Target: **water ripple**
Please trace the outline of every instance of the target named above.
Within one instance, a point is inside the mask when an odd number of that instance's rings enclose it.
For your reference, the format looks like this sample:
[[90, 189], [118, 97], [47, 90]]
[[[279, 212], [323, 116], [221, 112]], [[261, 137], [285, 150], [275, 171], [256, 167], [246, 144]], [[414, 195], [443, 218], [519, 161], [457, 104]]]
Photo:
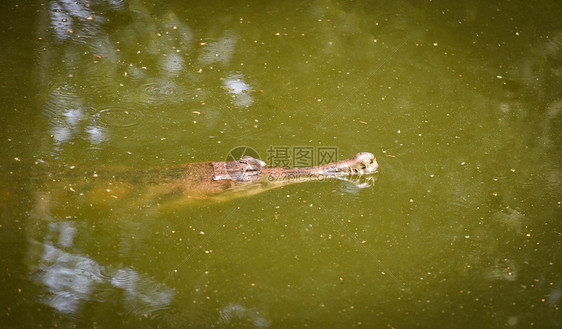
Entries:
[[94, 116], [100, 123], [107, 126], [116, 127], [128, 127], [136, 125], [142, 117], [142, 112], [135, 110], [129, 110], [117, 107], [112, 107], [103, 109], [97, 112]]
[[172, 96], [177, 94], [177, 88], [175, 84], [171, 82], [158, 83], [156, 82], [150, 82], [152, 83], [147, 83], [142, 86], [142, 88], [147, 95], [158, 98], [163, 97]]

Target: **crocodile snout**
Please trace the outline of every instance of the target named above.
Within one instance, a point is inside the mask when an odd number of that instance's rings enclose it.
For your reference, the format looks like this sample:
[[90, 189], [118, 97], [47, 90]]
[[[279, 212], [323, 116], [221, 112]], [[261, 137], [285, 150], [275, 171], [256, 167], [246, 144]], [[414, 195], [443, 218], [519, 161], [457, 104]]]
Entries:
[[351, 159], [356, 173], [360, 175], [373, 173], [377, 172], [379, 166], [374, 155], [368, 152], [362, 152], [358, 153]]

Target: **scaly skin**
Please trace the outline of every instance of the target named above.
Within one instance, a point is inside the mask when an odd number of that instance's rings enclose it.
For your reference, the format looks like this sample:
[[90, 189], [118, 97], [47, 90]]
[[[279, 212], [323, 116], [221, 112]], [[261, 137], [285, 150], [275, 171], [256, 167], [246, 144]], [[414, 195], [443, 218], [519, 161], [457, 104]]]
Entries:
[[378, 165], [372, 153], [362, 152], [349, 159], [316, 167], [300, 168], [265, 168], [262, 161], [247, 156], [238, 161], [192, 163], [170, 167], [141, 170], [123, 168], [92, 171], [84, 171], [71, 167], [51, 168], [46, 180], [44, 175], [37, 181], [38, 206], [43, 200], [47, 204], [56, 205], [67, 210], [73, 206], [71, 200], [78, 200], [84, 206], [106, 208], [113, 211], [114, 207], [159, 207], [163, 204], [184, 204], [194, 200], [216, 202], [259, 193], [277, 187], [298, 182], [311, 181], [322, 181], [339, 178], [356, 177], [377, 172]]
[[[223, 182], [228, 181], [233, 183], [228, 189], [223, 190], [221, 194], [217, 195], [210, 195], [206, 197], [217, 200], [222, 200], [240, 196], [256, 194], [272, 188], [299, 182], [312, 181], [322, 181], [338, 179], [357, 178], [364, 175], [376, 173], [378, 169], [378, 164], [373, 154], [366, 152], [362, 152], [349, 159], [316, 167], [296, 168], [266, 168], [262, 166], [263, 162], [250, 157], [244, 157], [238, 162], [214, 162], [213, 165], [215, 169], [213, 179], [217, 182]], [[228, 177], [228, 173], [233, 177], [237, 177], [234, 180]]]
[[343, 177], [352, 175], [361, 176], [365, 174], [371, 174], [377, 172], [378, 168], [378, 164], [373, 154], [366, 152], [362, 152], [349, 159], [316, 167], [298, 168], [265, 168], [261, 170], [262, 175], [267, 175], [268, 181], [288, 181], [295, 180], [299, 181], [327, 179], [339, 177]]

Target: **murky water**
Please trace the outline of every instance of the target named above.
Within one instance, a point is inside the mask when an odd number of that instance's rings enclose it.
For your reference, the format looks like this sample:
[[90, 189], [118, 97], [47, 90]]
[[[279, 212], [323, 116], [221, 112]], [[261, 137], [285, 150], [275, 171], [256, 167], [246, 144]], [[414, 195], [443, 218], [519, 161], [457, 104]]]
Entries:
[[[559, 327], [561, 323], [561, 113], [562, 7], [557, 1], [492, 3], [488, 2], [355, 2], [333, 1], [231, 4], [219, 3], [116, 1], [79, 2], [59, 0], [40, 3], [2, 3], [0, 88], [2, 129], [0, 226], [1, 264], [0, 327], [5, 328], [58, 327], [218, 327], [278, 328], [295, 327], [471, 327]], [[146, 194], [143, 180], [81, 192], [89, 181], [85, 173], [167, 167], [189, 162], [221, 161], [240, 146], [252, 148], [265, 162], [293, 161], [298, 153], [313, 151], [318, 161], [326, 149], [340, 161], [362, 151], [375, 153], [381, 169], [373, 186], [366, 187], [341, 180], [296, 184], [225, 202], [188, 202], [163, 192]], [[133, 191], [127, 198], [118, 197], [124, 188]], [[284, 150], [295, 152], [280, 160]]]

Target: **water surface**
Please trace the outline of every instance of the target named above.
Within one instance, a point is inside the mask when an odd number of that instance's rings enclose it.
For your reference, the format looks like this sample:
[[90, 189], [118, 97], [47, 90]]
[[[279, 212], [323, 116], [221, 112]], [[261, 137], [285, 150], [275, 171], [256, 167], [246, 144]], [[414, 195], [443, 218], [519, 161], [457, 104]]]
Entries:
[[[466, 3], [389, 1], [365, 2], [332, 1], [232, 4], [228, 1], [194, 5], [183, 1], [108, 1], [82, 2], [56, 1], [2, 4], [1, 114], [0, 241], [2, 245], [0, 319], [3, 328], [53, 327], [220, 327], [274, 328], [299, 327], [522, 327], [559, 328], [561, 288], [561, 94], [562, 26], [558, 17], [562, 9], [557, 1], [491, 3], [484, 1]], [[238, 146], [249, 146], [265, 161], [273, 148], [336, 148], [338, 160], [362, 151], [374, 152], [381, 167], [374, 186], [361, 189], [345, 181], [315, 182], [291, 185], [249, 197], [219, 203], [181, 204], [162, 196], [122, 200], [100, 190], [96, 200], [83, 199], [74, 186], [84, 171], [164, 167], [189, 162], [224, 160]]]

